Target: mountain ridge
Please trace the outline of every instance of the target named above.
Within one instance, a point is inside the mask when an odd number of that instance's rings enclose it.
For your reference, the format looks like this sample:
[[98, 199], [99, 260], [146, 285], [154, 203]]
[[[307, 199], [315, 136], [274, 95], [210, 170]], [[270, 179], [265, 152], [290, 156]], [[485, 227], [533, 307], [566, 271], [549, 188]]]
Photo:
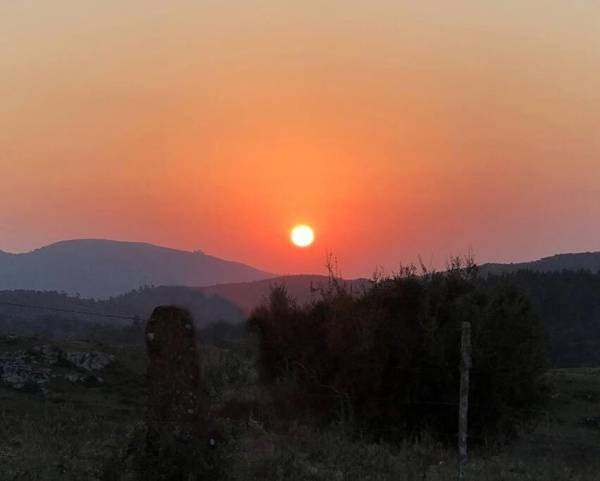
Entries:
[[566, 270], [589, 270], [593, 272], [600, 272], [600, 252], [596, 251], [587, 251], [589, 252], [569, 253], [564, 253], [543, 257], [537, 260], [513, 263], [485, 263], [480, 266], [480, 270], [482, 274], [497, 274], [508, 273], [520, 270], [530, 270], [538, 272], [548, 272]]
[[24, 289], [61, 291], [93, 298], [105, 298], [121, 294], [145, 285], [177, 285], [194, 286], [236, 282], [242, 282], [272, 278], [276, 275], [242, 263], [223, 259], [198, 252], [186, 251], [139, 242], [116, 241], [104, 239], [75, 239], [62, 241], [24, 253], [0, 255], [0, 290]]
[[[196, 288], [228, 298], [247, 313], [256, 305], [257, 297], [264, 297], [272, 285], [285, 280], [290, 293], [303, 300], [311, 299], [310, 287], [315, 281], [323, 285], [327, 280], [327, 276], [305, 275], [279, 276], [236, 261], [226, 260], [197, 251], [188, 251], [155, 245], [150, 243], [88, 238], [59, 241], [24, 253], [11, 253], [0, 250], [0, 290], [13, 290], [17, 289], [51, 291], [60, 291], [89, 298], [103, 299], [120, 295], [143, 286], [183, 286]], [[508, 273], [524, 269], [540, 272], [587, 269], [593, 272], [600, 272], [600, 252], [581, 252], [548, 256], [534, 261], [513, 263], [485, 263], [480, 266], [480, 271], [483, 275]], [[350, 282], [361, 286], [366, 281], [358, 279]]]

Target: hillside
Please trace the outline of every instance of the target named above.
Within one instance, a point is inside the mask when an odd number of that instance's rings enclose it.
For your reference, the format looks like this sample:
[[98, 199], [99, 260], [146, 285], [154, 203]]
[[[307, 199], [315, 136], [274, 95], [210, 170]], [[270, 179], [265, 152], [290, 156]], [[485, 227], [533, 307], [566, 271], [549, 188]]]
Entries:
[[550, 345], [550, 358], [555, 367], [592, 367], [600, 365], [600, 274], [587, 271], [562, 271], [542, 272], [530, 270], [522, 270], [498, 275], [493, 274], [481, 279], [489, 288], [501, 283], [508, 283], [515, 286], [529, 297], [539, 317], [543, 321]]
[[[13, 254], [0, 251], [0, 290], [26, 290], [63, 291], [71, 295], [100, 299], [123, 294], [143, 286], [203, 286], [202, 291], [228, 298], [247, 313], [268, 293], [270, 286], [284, 281], [292, 296], [303, 302], [312, 298], [311, 285], [325, 285], [328, 279], [323, 276], [302, 275], [279, 277], [244, 264], [225, 260], [198, 252], [191, 252], [156, 246], [151, 244], [92, 239], [62, 241], [24, 254]], [[499, 274], [523, 270], [543, 272], [566, 270], [581, 270], [600, 271], [600, 252], [561, 254], [530, 262], [505, 264], [489, 263], [481, 266], [482, 275]], [[354, 281], [361, 287], [366, 281]]]
[[[308, 302], [318, 297], [318, 290], [328, 286], [329, 280], [328, 276], [312, 275], [293, 275], [291, 276], [283, 276], [265, 280], [251, 282], [224, 284], [203, 287], [199, 289], [205, 293], [215, 295], [228, 300], [238, 307], [243, 313], [248, 314], [264, 300], [268, 297], [272, 287], [282, 285], [286, 287], [288, 294], [300, 304]], [[357, 293], [370, 283], [365, 279], [343, 280], [343, 282]]]
[[64, 241], [23, 254], [11, 254], [0, 251], [0, 290], [28, 289], [32, 290], [64, 291], [70, 294], [78, 294], [87, 298], [105, 298], [122, 294], [145, 285], [172, 285], [195, 286], [261, 280], [275, 276], [274, 275], [237, 262], [228, 261], [201, 253], [176, 250], [149, 244], [88, 239]]
[[[141, 321], [146, 320], [157, 305], [175, 304], [188, 309], [200, 329], [221, 320], [236, 324], [244, 319], [239, 309], [229, 301], [214, 295], [205, 294], [193, 288], [183, 287], [149, 287], [135, 290], [120, 296], [106, 300], [98, 301], [69, 296], [63, 293], [36, 291], [0, 291], [0, 334], [35, 335], [44, 335], [48, 337], [78, 339], [91, 337], [104, 339], [111, 338], [138, 340], [142, 325], [131, 330], [135, 317]], [[44, 306], [52, 309], [37, 309], [7, 305], [11, 303], [32, 306]], [[122, 319], [118, 317], [101, 317], [93, 313], [127, 317], [132, 319]]]
[[501, 274], [523, 270], [527, 270], [539, 272], [549, 272], [567, 270], [573, 271], [582, 270], [589, 270], [593, 272], [600, 272], [600, 252], [588, 252], [586, 253], [578, 253], [560, 254], [540, 259], [536, 261], [502, 264], [504, 263], [491, 263], [483, 264], [480, 268], [482, 274]]
[[[144, 446], [144, 414], [147, 403], [145, 350], [142, 346], [121, 348], [83, 341], [51, 342], [28, 338], [4, 338], [0, 336], [0, 358], [12, 361], [21, 376], [35, 381], [21, 387], [8, 379], [0, 379], [0, 399], [3, 409], [0, 429], [1, 479], [88, 480], [133, 479], [134, 474], [130, 456]], [[253, 353], [245, 341], [223, 348], [204, 346], [203, 366], [206, 373], [205, 387], [219, 425], [227, 426], [228, 443], [223, 443], [225, 466], [229, 480], [311, 480], [320, 481], [342, 479], [350, 481], [425, 480], [434, 481], [456, 478], [455, 451], [426, 438], [416, 445], [391, 446], [356, 437], [350, 439], [340, 428], [316, 429], [302, 424], [286, 431], [280, 427], [270, 399], [259, 386]], [[471, 450], [466, 479], [491, 481], [572, 480], [588, 481], [597, 480], [600, 467], [598, 452], [600, 437], [598, 410], [600, 397], [600, 369], [562, 369], [548, 372], [547, 379], [551, 395], [538, 424], [525, 431], [512, 445]], [[108, 364], [92, 371], [64, 360], [78, 360], [82, 355], [109, 360]], [[234, 411], [234, 415], [222, 408], [227, 404], [239, 406], [239, 398], [250, 399], [256, 412]]]
[[[237, 324], [268, 296], [272, 286], [285, 285], [290, 295], [300, 303], [308, 302], [318, 296], [316, 289], [327, 287], [329, 279], [325, 276], [297, 275], [245, 283], [222, 284], [206, 287], [164, 286], [139, 288], [118, 296], [102, 300], [88, 299], [54, 291], [14, 290], [0, 291], [0, 334], [43, 334], [52, 336], [73, 338], [89, 336], [91, 327], [100, 325], [125, 326], [130, 324], [131, 320], [96, 316], [94, 313], [147, 319], [156, 305], [176, 305], [189, 309], [198, 327], [202, 328], [219, 321]], [[352, 289], [358, 290], [367, 284], [365, 280], [346, 281]], [[1, 304], [8, 303], [48, 307], [55, 310], [34, 309]]]

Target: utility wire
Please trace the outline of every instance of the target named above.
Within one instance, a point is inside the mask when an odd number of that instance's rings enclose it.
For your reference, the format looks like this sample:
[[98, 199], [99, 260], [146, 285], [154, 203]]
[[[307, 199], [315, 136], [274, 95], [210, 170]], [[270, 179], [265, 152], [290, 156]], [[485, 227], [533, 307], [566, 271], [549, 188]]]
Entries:
[[90, 311], [72, 310], [62, 308], [16, 303], [0, 301], [0, 305], [12, 307], [27, 308], [31, 309], [46, 310], [50, 311], [68, 313], [101, 317], [125, 320], [139, 321], [140, 320], [139, 316], [129, 316], [113, 314], [99, 313]]

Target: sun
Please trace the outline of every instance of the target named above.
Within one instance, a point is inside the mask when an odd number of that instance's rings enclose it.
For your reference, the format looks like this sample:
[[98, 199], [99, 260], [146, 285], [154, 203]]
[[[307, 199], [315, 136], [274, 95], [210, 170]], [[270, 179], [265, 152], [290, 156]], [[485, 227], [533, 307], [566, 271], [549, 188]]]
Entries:
[[293, 244], [299, 247], [308, 247], [313, 243], [315, 238], [313, 229], [307, 225], [297, 225], [292, 229], [291, 234], [291, 240]]

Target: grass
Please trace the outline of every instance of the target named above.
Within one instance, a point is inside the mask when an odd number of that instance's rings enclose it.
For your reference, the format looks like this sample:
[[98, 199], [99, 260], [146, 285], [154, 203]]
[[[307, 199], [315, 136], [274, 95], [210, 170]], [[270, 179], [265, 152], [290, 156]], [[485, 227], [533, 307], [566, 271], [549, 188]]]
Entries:
[[[424, 436], [418, 444], [394, 446], [348, 437], [342, 425], [321, 429], [295, 422], [276, 422], [269, 411], [268, 394], [258, 383], [250, 349], [244, 344], [233, 344], [223, 347], [208, 346], [204, 352], [203, 374], [207, 382], [206, 391], [216, 411], [232, 400], [242, 400], [263, 407], [249, 411], [250, 416], [232, 417], [222, 416], [218, 421], [223, 437], [219, 452], [224, 468], [223, 477], [228, 480], [351, 481], [421, 480], [430, 481], [455, 479], [456, 473], [456, 456], [454, 451]], [[145, 354], [142, 348], [122, 348], [71, 342], [60, 345], [65, 350], [102, 350], [116, 355], [119, 361], [106, 375], [106, 384], [96, 387], [59, 385], [47, 398], [0, 387], [0, 480], [95, 480], [102, 481], [135, 479], [128, 450], [140, 448], [143, 444]], [[489, 481], [561, 480], [590, 481], [600, 479], [600, 428], [594, 418], [600, 418], [600, 369], [561, 369], [547, 373], [553, 394], [535, 429], [523, 433], [517, 441], [500, 448], [476, 448], [472, 450], [466, 476], [466, 480]], [[15, 340], [8, 344], [0, 342], [0, 350], [15, 349]], [[27, 343], [40, 344], [39, 340], [26, 340], [20, 348]]]

